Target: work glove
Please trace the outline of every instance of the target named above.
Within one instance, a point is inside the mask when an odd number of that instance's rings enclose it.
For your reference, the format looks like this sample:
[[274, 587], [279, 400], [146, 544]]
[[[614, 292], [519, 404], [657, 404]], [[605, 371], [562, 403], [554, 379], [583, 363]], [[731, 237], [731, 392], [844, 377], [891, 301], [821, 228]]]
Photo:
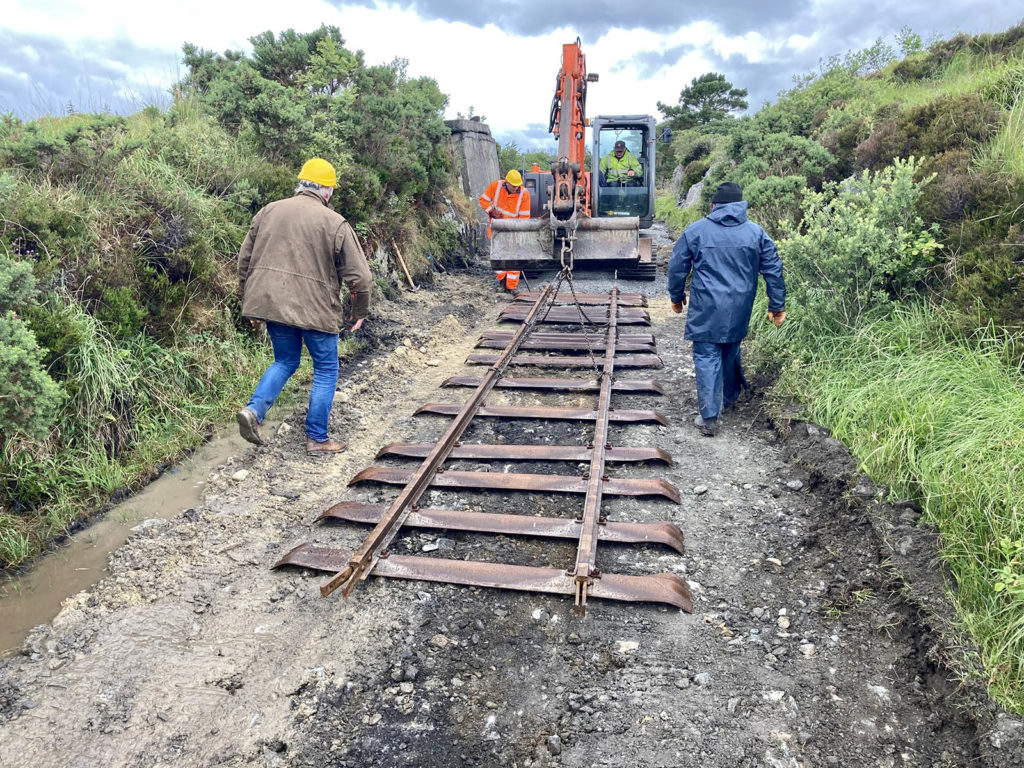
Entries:
[[682, 313], [684, 307], [686, 303], [686, 299], [685, 294], [681, 302], [672, 302], [671, 306], [674, 313], [678, 314]]
[[365, 318], [362, 318], [354, 322], [354, 323], [350, 329], [350, 333], [356, 333], [361, 327], [363, 323]]
[[776, 312], [768, 311], [768, 319], [777, 327], [775, 328], [780, 328], [786, 317], [786, 313], [783, 309], [783, 311]]
[[501, 215], [493, 207], [487, 211], [489, 218], [494, 219], [501, 218]]

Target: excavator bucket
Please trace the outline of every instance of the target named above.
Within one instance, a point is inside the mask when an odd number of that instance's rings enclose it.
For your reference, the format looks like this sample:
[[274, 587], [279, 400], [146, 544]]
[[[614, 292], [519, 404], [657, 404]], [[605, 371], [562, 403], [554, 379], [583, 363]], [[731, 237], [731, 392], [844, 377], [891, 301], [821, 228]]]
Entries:
[[[560, 259], [549, 217], [533, 219], [496, 219], [491, 222], [492, 232], [490, 262], [493, 269], [542, 269], [556, 265]], [[639, 257], [639, 217], [594, 218], [582, 217], [577, 223], [572, 251], [574, 264], [598, 265], [603, 262], [612, 265], [616, 263], [636, 262]]]

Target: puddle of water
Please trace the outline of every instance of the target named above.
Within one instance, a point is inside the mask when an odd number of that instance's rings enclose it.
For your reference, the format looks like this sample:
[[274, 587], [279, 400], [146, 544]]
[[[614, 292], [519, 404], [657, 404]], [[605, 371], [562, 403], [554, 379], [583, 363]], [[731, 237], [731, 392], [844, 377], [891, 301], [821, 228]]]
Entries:
[[[199, 448], [192, 456], [170, 469], [138, 493], [108, 511], [101, 520], [74, 535], [56, 550], [40, 558], [29, 571], [0, 585], [0, 659], [18, 649], [32, 628], [52, 620], [58, 613], [64, 600], [103, 578], [108, 555], [127, 541], [131, 528], [150, 518], [176, 519], [187, 509], [200, 506], [208, 477], [212, 470], [232, 456], [240, 456], [251, 446], [238, 435], [237, 428], [233, 425], [223, 427], [212, 440]], [[279, 423], [268, 420], [264, 427], [264, 435], [273, 436]]]

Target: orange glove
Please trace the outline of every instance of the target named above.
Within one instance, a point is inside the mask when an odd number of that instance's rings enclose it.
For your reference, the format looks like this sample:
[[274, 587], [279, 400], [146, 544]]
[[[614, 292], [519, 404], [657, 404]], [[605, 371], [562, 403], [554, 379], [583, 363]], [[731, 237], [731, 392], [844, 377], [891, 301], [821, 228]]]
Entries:
[[775, 328], [780, 328], [785, 320], [786, 316], [785, 310], [777, 312], [768, 311], [768, 319], [777, 327]]

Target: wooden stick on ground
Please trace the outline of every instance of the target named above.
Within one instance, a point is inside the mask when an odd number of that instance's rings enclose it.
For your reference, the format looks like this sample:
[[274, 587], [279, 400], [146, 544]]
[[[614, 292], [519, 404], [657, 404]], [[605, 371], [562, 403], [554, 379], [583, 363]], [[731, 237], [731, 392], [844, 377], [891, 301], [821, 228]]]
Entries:
[[395, 252], [406, 278], [412, 290], [417, 292], [418, 288], [415, 284], [410, 274], [399, 249], [396, 242], [393, 239], [392, 242]]

